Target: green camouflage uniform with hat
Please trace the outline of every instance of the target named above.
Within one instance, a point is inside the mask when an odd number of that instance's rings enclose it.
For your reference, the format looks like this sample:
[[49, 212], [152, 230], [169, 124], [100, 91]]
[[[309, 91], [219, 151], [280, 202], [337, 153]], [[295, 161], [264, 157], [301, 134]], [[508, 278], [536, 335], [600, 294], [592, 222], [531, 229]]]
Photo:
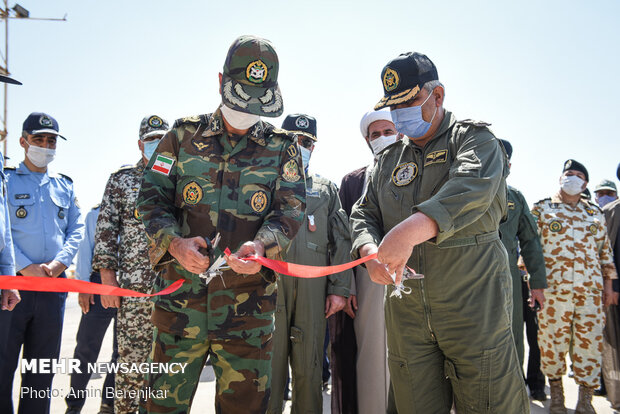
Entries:
[[[365, 195], [354, 206], [350, 220], [352, 232], [353, 256], [359, 256], [359, 249], [366, 244], [378, 245], [389, 231], [418, 211], [436, 221], [438, 236], [414, 247], [407, 264], [425, 278], [404, 280], [404, 286], [412, 289], [411, 293], [393, 297], [394, 286], [387, 286], [385, 307], [388, 342], [388, 362], [393, 392], [390, 396], [399, 413], [448, 413], [454, 401], [458, 413], [528, 413], [529, 404], [511, 330], [512, 284], [506, 251], [499, 238], [498, 227], [506, 212], [506, 177], [508, 173], [507, 158], [503, 148], [484, 122], [457, 121], [452, 113], [446, 110], [437, 130], [423, 148], [407, 137], [383, 150], [371, 174]], [[381, 74], [385, 95], [376, 108], [408, 102], [415, 97], [427, 82], [438, 79], [435, 67], [426, 56], [409, 52], [389, 62]]]
[[[277, 310], [275, 320], [272, 392], [268, 413], [281, 413], [289, 370], [289, 358], [292, 372], [292, 413], [307, 412], [321, 412], [323, 404], [322, 379], [323, 344], [325, 339], [326, 323], [325, 312], [327, 294], [348, 297], [352, 271], [348, 270], [322, 278], [306, 279], [278, 274]], [[350, 260], [350, 239], [347, 215], [342, 208], [336, 184], [316, 174], [307, 175], [305, 182], [307, 206], [306, 213], [301, 228], [282, 259], [288, 262], [307, 265], [320, 266], [343, 264]], [[316, 118], [303, 114], [294, 114], [286, 117], [281, 127], [312, 140], [316, 141]]]
[[[147, 380], [150, 390], [165, 390], [165, 396], [150, 395], [144, 408], [152, 413], [188, 413], [207, 354], [211, 359], [216, 377], [215, 412], [230, 413], [264, 413], [270, 396], [272, 341], [276, 295], [275, 275], [266, 268], [254, 275], [240, 275], [228, 269], [207, 284], [200, 276], [184, 269], [167, 251], [172, 238], [207, 237], [212, 240], [219, 232], [221, 240], [215, 252], [217, 258], [227, 246], [234, 252], [247, 240], [259, 240], [264, 244], [266, 257], [277, 259], [287, 248], [302, 223], [305, 207], [304, 174], [296, 136], [260, 120], [244, 135], [232, 137], [225, 128], [220, 108], [213, 113], [179, 119], [161, 141], [146, 170], [138, 202], [138, 209], [149, 237], [151, 262], [158, 272], [154, 290], [159, 291], [180, 278], [185, 282], [179, 290], [169, 295], [156, 297], [152, 320], [156, 327], [150, 361], [188, 363], [185, 373], [149, 374]], [[224, 73], [247, 77], [259, 76], [254, 72], [247, 71], [250, 61], [261, 60], [270, 72], [277, 73], [277, 58], [270, 46], [263, 52], [266, 41], [252, 37], [247, 43], [236, 41], [230, 49]], [[273, 83], [268, 87], [277, 89], [276, 77], [271, 77]]]

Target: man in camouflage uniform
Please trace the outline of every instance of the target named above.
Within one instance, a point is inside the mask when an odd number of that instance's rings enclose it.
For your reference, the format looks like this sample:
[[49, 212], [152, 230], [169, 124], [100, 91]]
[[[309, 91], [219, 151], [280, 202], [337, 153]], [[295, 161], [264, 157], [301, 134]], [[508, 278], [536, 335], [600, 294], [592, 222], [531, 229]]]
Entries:
[[[146, 164], [160, 140], [168, 129], [168, 123], [157, 115], [150, 115], [143, 119], [140, 126], [138, 143], [142, 156], [136, 165], [121, 168], [110, 176], [104, 194], [97, 223], [93, 262], [92, 266], [94, 270], [99, 269], [103, 284], [125, 288], [144, 293], [152, 293], [155, 277], [148, 256], [148, 240], [136, 206], [137, 199]], [[107, 296], [103, 295], [100, 300], [105, 308], [118, 307], [117, 328], [118, 364], [139, 364], [147, 361], [153, 338], [153, 326], [150, 320], [152, 304], [149, 298], [138, 298]], [[115, 398], [114, 410], [117, 414], [136, 412], [139, 406], [139, 391], [143, 387], [144, 375], [138, 372], [119, 372], [115, 375], [115, 388], [121, 398]]]
[[574, 160], [567, 160], [564, 165], [560, 191], [552, 197], [537, 202], [531, 212], [537, 219], [537, 226], [543, 249], [547, 273], [547, 309], [539, 314], [539, 329], [538, 340], [541, 353], [541, 369], [549, 379], [551, 391], [550, 413], [566, 413], [561, 378], [566, 372], [565, 356], [569, 350], [573, 366], [574, 378], [579, 386], [579, 399], [575, 413], [595, 413], [591, 404], [592, 392], [599, 384], [603, 343], [604, 312], [603, 307], [617, 301], [617, 294], [613, 293], [612, 280], [617, 279], [603, 214], [595, 204], [580, 196], [590, 180], [586, 167]]
[[[281, 413], [288, 374], [289, 355], [292, 369], [292, 412], [322, 412], [322, 374], [323, 344], [325, 336], [326, 318], [343, 309], [349, 294], [352, 270], [347, 271], [316, 279], [305, 279], [284, 275], [278, 275], [277, 311], [275, 321], [272, 392], [268, 413]], [[347, 215], [341, 207], [336, 184], [316, 174], [306, 175], [306, 215], [299, 232], [282, 259], [291, 263], [320, 266], [343, 264], [350, 260], [350, 240]], [[315, 118], [302, 114], [287, 115], [281, 128], [297, 133], [304, 168], [307, 174], [309, 160], [317, 139]]]
[[[244, 257], [255, 255], [278, 259], [300, 228], [305, 208], [304, 174], [296, 135], [277, 128], [261, 120], [260, 116], [277, 117], [283, 112], [282, 99], [277, 81], [278, 59], [270, 41], [252, 36], [240, 36], [230, 47], [220, 79], [222, 104], [214, 113], [178, 120], [162, 141], [148, 166], [139, 196], [138, 208], [150, 240], [150, 259], [159, 272], [155, 285], [158, 292], [180, 278], [185, 282], [177, 292], [156, 298], [152, 319], [156, 327], [150, 361], [161, 363], [187, 363], [184, 373], [150, 374], [147, 379], [149, 388], [155, 393], [146, 400], [145, 410], [152, 413], [188, 413], [205, 359], [210, 356], [216, 376], [216, 393], [215, 408], [217, 413], [264, 413], [270, 396], [272, 343], [276, 297], [275, 275], [255, 262], [243, 261]], [[219, 232], [222, 238], [215, 250], [216, 259], [226, 247], [237, 252], [226, 257], [231, 268], [211, 279], [207, 286], [201, 276], [212, 262], [198, 250], [208, 247], [205, 238], [214, 239]]]
[[444, 91], [433, 63], [423, 54], [406, 52], [390, 62], [381, 71], [385, 96], [374, 108], [390, 107], [396, 130], [407, 136], [382, 152], [371, 174], [365, 195], [354, 206], [351, 218], [353, 254], [361, 257], [377, 252], [379, 258], [366, 263], [371, 279], [377, 283], [400, 286], [406, 265], [423, 275], [405, 280], [400, 299], [394, 286], [387, 286], [386, 323], [388, 334], [388, 361], [395, 405], [399, 413], [448, 413], [454, 397], [457, 413], [529, 413], [529, 404], [511, 330], [511, 279], [506, 251], [499, 239], [498, 227], [507, 206], [505, 177], [508, 173], [508, 160], [500, 143], [482, 122], [456, 120], [453, 114], [443, 109]]
[[[517, 263], [520, 254], [523, 258], [529, 274], [529, 283], [532, 299], [532, 307], [536, 301], [542, 308], [544, 304], [544, 290], [547, 286], [544, 261], [541, 247], [534, 218], [531, 214], [527, 203], [521, 192], [514, 187], [508, 186], [507, 195], [508, 217], [500, 226], [501, 239], [508, 253], [510, 270], [512, 278], [513, 292], [513, 315], [512, 326], [520, 364], [523, 367], [524, 351], [523, 334], [524, 330], [522, 282], [523, 278]], [[531, 389], [532, 395], [535, 399], [544, 401], [546, 397], [543, 390], [536, 388], [536, 393]], [[510, 161], [512, 154], [512, 146], [507, 140], [501, 140]]]

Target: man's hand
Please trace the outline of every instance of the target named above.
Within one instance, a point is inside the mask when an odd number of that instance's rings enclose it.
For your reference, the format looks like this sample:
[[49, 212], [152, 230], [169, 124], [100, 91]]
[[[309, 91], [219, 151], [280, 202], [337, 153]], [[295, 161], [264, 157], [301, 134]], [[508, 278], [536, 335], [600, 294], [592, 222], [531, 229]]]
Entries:
[[81, 307], [83, 314], [85, 314], [89, 312], [90, 306], [95, 304], [94, 298], [94, 294], [83, 293], [79, 293], [78, 298], [78, 302], [80, 307]]
[[618, 301], [619, 293], [613, 291], [612, 280], [610, 279], [604, 279], [603, 299], [603, 303], [605, 307], [612, 305], [617, 305]]
[[47, 272], [46, 271], [43, 267], [44, 264], [35, 264], [33, 263], [24, 268], [20, 270], [19, 271], [20, 274], [24, 276], [47, 277], [49, 277]]
[[46, 272], [47, 276], [52, 278], [56, 278], [62, 274], [67, 267], [63, 264], [60, 262], [56, 260], [52, 260], [51, 262], [42, 264], [41, 266], [44, 270]]
[[387, 266], [390, 274], [396, 273], [395, 285], [400, 285], [402, 278], [404, 269], [412, 253], [413, 247], [421, 243], [434, 237], [438, 234], [438, 227], [435, 221], [421, 212], [417, 212], [390, 230], [385, 236], [378, 249], [378, 260]]
[[4, 310], [12, 311], [15, 307], [21, 300], [18, 290], [10, 289], [12, 290], [1, 290], [1, 309]]
[[345, 297], [337, 295], [331, 294], [327, 296], [325, 309], [326, 319], [337, 312], [341, 310], [345, 307], [347, 301]]
[[[101, 280], [103, 285], [119, 287], [114, 270], [108, 269], [100, 269]], [[106, 309], [109, 308], [120, 308], [120, 297], [111, 295], [102, 295], [100, 296], [102, 307]]]
[[239, 274], [255, 274], [259, 272], [262, 266], [258, 263], [253, 261], [249, 261], [241, 260], [245, 257], [253, 256], [255, 255], [259, 257], [264, 256], [264, 246], [262, 242], [258, 241], [249, 241], [244, 243], [236, 253], [226, 256], [228, 265], [230, 266], [232, 270]]
[[203, 273], [208, 269], [210, 264], [208, 256], [204, 256], [199, 252], [199, 248], [208, 248], [206, 241], [202, 237], [184, 238], [176, 237], [171, 242], [168, 248], [168, 252], [176, 259], [183, 268], [192, 273], [197, 274]]
[[355, 312], [357, 311], [358, 307], [357, 302], [356, 295], [350, 295], [346, 302], [345, 309], [344, 307], [344, 312], [350, 316], [353, 320], [355, 317]]
[[[373, 282], [382, 285], [390, 285], [394, 283], [394, 281], [391, 277], [387, 270], [386, 266], [378, 261], [376, 258], [365, 263], [367, 269], [370, 277]], [[366, 244], [359, 249], [360, 257], [365, 257], [375, 253], [378, 251], [378, 247], [374, 244]]]
[[529, 306], [534, 309], [536, 301], [540, 305], [540, 309], [538, 310], [543, 310], [544, 308], [545, 298], [544, 293], [544, 289], [531, 289], [530, 291], [531, 297], [529, 300]]

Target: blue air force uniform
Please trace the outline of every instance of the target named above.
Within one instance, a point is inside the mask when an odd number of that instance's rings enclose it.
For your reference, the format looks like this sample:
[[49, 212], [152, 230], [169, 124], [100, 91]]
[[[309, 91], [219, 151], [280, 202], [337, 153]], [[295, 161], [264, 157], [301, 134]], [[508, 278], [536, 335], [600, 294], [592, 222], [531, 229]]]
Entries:
[[[7, 179], [7, 194], [15, 256], [15, 265], [17, 272], [32, 264], [46, 263], [56, 260], [69, 267], [84, 236], [84, 226], [74, 193], [72, 180], [66, 176], [49, 172], [31, 172], [22, 161], [18, 168], [5, 168]], [[13, 311], [9, 335], [0, 339], [0, 412], [13, 413], [11, 390], [20, 350], [23, 344], [23, 359], [58, 358], [60, 348], [66, 293], [22, 291], [22, 300]], [[53, 374], [43, 374], [23, 373], [21, 386], [29, 390], [45, 390], [51, 387]], [[30, 398], [26, 396], [20, 400], [19, 413], [45, 413], [49, 411], [49, 398]], [[59, 277], [65, 277], [64, 272]]]
[[[4, 157], [0, 152], [0, 275], [15, 275], [15, 260], [11, 232], [9, 214], [7, 203], [7, 194], [6, 179], [3, 168], [4, 162]], [[11, 313], [8, 311], [0, 311], [0, 338], [8, 337]]]

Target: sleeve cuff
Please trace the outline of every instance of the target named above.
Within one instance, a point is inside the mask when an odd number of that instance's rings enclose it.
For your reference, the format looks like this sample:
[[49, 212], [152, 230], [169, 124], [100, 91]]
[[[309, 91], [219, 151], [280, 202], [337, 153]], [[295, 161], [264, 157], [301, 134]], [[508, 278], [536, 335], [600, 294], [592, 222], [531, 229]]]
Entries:
[[419, 211], [435, 221], [437, 223], [439, 230], [436, 239], [436, 243], [439, 244], [454, 235], [454, 223], [447, 209], [438, 201], [430, 199], [412, 208], [412, 214]]
[[0, 274], [4, 276], [12, 276], [16, 275], [16, 272], [14, 267], [12, 266], [0, 266]]
[[96, 254], [92, 262], [92, 269], [97, 271], [100, 269], [110, 269], [116, 271], [118, 270], [118, 257], [111, 255], [104, 255]]
[[328, 285], [328, 287], [327, 291], [328, 295], [336, 295], [345, 297], [349, 297], [350, 293], [349, 288], [342, 286], [338, 286]]
[[380, 243], [380, 239], [369, 233], [365, 233], [356, 238], [353, 242], [352, 247], [351, 253], [351, 257], [355, 260], [360, 258], [359, 251], [360, 248], [367, 244], [374, 244], [378, 246]]
[[282, 239], [286, 237], [278, 230], [268, 226], [269, 227], [262, 227], [256, 235], [255, 239], [263, 243], [265, 251], [265, 256], [272, 259], [276, 257], [282, 250], [288, 246], [288, 242], [284, 244]]
[[168, 253], [168, 249], [172, 240], [177, 237], [182, 237], [177, 234], [175, 230], [171, 229], [163, 232], [164, 234], [160, 236], [158, 241], [151, 238], [151, 244], [149, 250], [149, 257], [151, 262], [153, 266], [162, 265], [168, 262], [173, 260], [173, 257]]

